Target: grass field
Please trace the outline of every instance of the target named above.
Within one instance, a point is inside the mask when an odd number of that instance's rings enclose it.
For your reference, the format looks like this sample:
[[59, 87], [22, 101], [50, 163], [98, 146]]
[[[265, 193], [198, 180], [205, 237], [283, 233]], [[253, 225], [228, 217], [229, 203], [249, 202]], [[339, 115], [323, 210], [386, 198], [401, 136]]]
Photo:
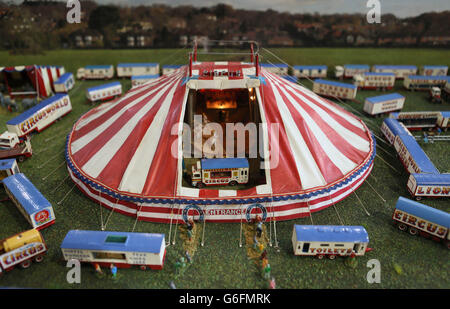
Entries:
[[[267, 284], [254, 260], [248, 257], [246, 246], [239, 247], [240, 224], [205, 223], [205, 246], [199, 246], [200, 233], [194, 234], [196, 250], [192, 263], [179, 274], [175, 273], [174, 262], [184, 253], [185, 229], [177, 228], [176, 244], [168, 247], [165, 266], [161, 271], [132, 269], [120, 270], [115, 281], [109, 275], [97, 276], [89, 265], [82, 267], [81, 284], [69, 285], [66, 280], [67, 271], [59, 247], [69, 229], [100, 229], [100, 221], [107, 222], [107, 230], [131, 231], [135, 225], [135, 232], [162, 232], [168, 237], [169, 225], [144, 222], [138, 222], [133, 218], [110, 212], [88, 199], [74, 187], [65, 167], [63, 154], [66, 135], [75, 121], [93, 106], [86, 104], [85, 89], [103, 82], [99, 81], [78, 82], [70, 93], [73, 109], [71, 113], [41, 133], [32, 137], [33, 156], [19, 167], [52, 204], [56, 215], [56, 223], [42, 232], [49, 248], [47, 259], [25, 271], [18, 268], [0, 277], [0, 286], [43, 288], [167, 288], [172, 280], [178, 288], [236, 288], [251, 289], [266, 288]], [[278, 288], [450, 288], [449, 253], [442, 245], [420, 237], [413, 237], [399, 231], [393, 226], [391, 217], [398, 195], [409, 197], [406, 187], [407, 175], [401, 164], [395, 157], [394, 149], [378, 139], [379, 147], [371, 177], [353, 194], [338, 204], [312, 215], [313, 224], [334, 224], [363, 225], [369, 233], [370, 245], [375, 250], [356, 260], [356, 265], [350, 266], [344, 263], [345, 259], [327, 260], [294, 256], [292, 252], [291, 236], [293, 224], [311, 224], [310, 217], [289, 221], [276, 223], [278, 248], [268, 247], [268, 257]], [[276, 49], [270, 50], [291, 64], [324, 64], [331, 66], [348, 63], [391, 64], [449, 64], [450, 54], [447, 50], [395, 49]], [[187, 50], [112, 50], [82, 51], [63, 50], [49, 52], [40, 56], [12, 56], [0, 51], [0, 66], [35, 64], [65, 65], [66, 71], [75, 72], [78, 67], [89, 64], [116, 64], [120, 62], [158, 62], [162, 64], [182, 64], [187, 62]], [[29, 225], [10, 201], [0, 203], [0, 239], [28, 229]], [[404, 91], [398, 81], [394, 90], [406, 96], [405, 111], [422, 110], [450, 110], [450, 105], [428, 103], [425, 93]], [[441, 172], [450, 172], [449, 142], [437, 142], [423, 147]], [[383, 118], [369, 118], [362, 114], [362, 105], [352, 102], [340, 104], [363, 119], [374, 133], [381, 137], [380, 126]], [[369, 269], [366, 265], [370, 259], [379, 259], [381, 266], [381, 284], [369, 284], [365, 278]], [[429, 199], [423, 203], [450, 212], [450, 205], [448, 199]], [[16, 115], [1, 109], [0, 114], [0, 127], [5, 131], [7, 121]], [[357, 98], [361, 103], [367, 97], [379, 94], [373, 91], [359, 91]], [[130, 88], [130, 80], [121, 80], [125, 90]], [[280, 62], [265, 52], [266, 60]], [[312, 87], [309, 81], [300, 81], [307, 87]], [[384, 203], [371, 186], [385, 198]], [[370, 217], [357, 199], [360, 198]], [[384, 161], [396, 168], [399, 172], [392, 169]], [[0, 199], [6, 194], [1, 190]], [[67, 195], [67, 199], [58, 204]]]

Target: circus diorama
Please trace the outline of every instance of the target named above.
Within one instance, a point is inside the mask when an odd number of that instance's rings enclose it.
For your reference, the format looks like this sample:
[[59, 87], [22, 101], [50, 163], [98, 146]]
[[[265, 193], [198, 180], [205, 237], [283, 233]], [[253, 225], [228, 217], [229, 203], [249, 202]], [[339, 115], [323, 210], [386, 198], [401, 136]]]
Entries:
[[[402, 173], [377, 154], [377, 149], [389, 154], [404, 166], [408, 179], [404, 186], [413, 198], [448, 198], [450, 178], [436, 168], [419, 144], [447, 140], [449, 111], [401, 112], [408, 102], [403, 93], [383, 93], [395, 87], [396, 79], [404, 78], [404, 89], [429, 91], [432, 98], [436, 98], [436, 88], [443, 91], [442, 104], [447, 102], [449, 78], [430, 69], [423, 76], [402, 74], [405, 66], [384, 66], [354, 65], [336, 66], [336, 79], [354, 79], [354, 84], [344, 81], [326, 80], [328, 66], [292, 66], [285, 64], [263, 63], [257, 42], [245, 42], [249, 47], [239, 60], [200, 60], [209, 53], [198, 51], [196, 41], [185, 65], [163, 66], [163, 74], [159, 76], [159, 63], [125, 63], [117, 66], [117, 76], [127, 80], [100, 83], [94, 80], [114, 79], [114, 65], [89, 65], [78, 69], [76, 84], [72, 74], [61, 75], [65, 69], [36, 66], [5, 68], [6, 75], [19, 72], [30, 80], [29, 89], [35, 87], [36, 101], [6, 124], [8, 130], [0, 136], [1, 178], [7, 197], [34, 229], [4, 239], [0, 244], [0, 275], [16, 266], [28, 269], [33, 261], [41, 264], [48, 250], [58, 250], [60, 261], [76, 260], [93, 265], [98, 278], [102, 278], [102, 269], [109, 269], [117, 281], [117, 268], [138, 267], [143, 270], [163, 272], [169, 262], [178, 276], [193, 259], [198, 245], [205, 246], [205, 223], [222, 223], [239, 227], [239, 247], [246, 246], [249, 257], [256, 260], [269, 287], [276, 288], [268, 253], [286, 251], [291, 255], [321, 259], [341, 257], [347, 262], [372, 256], [379, 249], [360, 218], [342, 220], [336, 207], [341, 201], [355, 197], [365, 216], [371, 216], [356, 192], [364, 183], [387, 205], [382, 193], [367, 182], [374, 169], [375, 159], [398, 174]], [[31, 169], [21, 173], [17, 164], [33, 164], [36, 159], [31, 148], [31, 140], [43, 135], [43, 131], [81, 109], [71, 99], [79, 84], [92, 82], [76, 103], [87, 107], [74, 118], [69, 130], [57, 136], [64, 138], [64, 162], [41, 180], [45, 180], [61, 167], [65, 167], [65, 179], [71, 180], [71, 188], [57, 204], [49, 198], [64, 182], [57, 183], [51, 192], [42, 192], [25, 176]], [[393, 210], [383, 220], [410, 234], [432, 238], [450, 248], [450, 222], [447, 212], [402, 197], [396, 192], [397, 204], [388, 206]], [[85, 228], [82, 223], [68, 224], [70, 218], [61, 215], [65, 200], [74, 189], [76, 200], [100, 212], [101, 226], [97, 230]], [[341, 224], [315, 224], [312, 218], [332, 206]], [[134, 221], [132, 231], [117, 230], [109, 221], [113, 213]], [[64, 223], [64, 239], [58, 243], [40, 234], [55, 228]], [[180, 237], [182, 241], [183, 258], [171, 253]], [[137, 222], [145, 222], [153, 228], [135, 233]], [[290, 223], [290, 228], [277, 235], [277, 223]], [[372, 91], [363, 104], [356, 94], [366, 90]], [[58, 93], [39, 102], [45, 91], [53, 88]], [[373, 122], [376, 117], [384, 117], [381, 127], [374, 129]], [[39, 170], [53, 160], [51, 156], [48, 161], [35, 161]], [[344, 108], [359, 103], [361, 112]], [[47, 82], [52, 72], [56, 74], [52, 85]], [[303, 80], [290, 79], [289, 71]], [[311, 224], [299, 221], [308, 216]], [[306, 78], [311, 88], [302, 84]], [[420, 129], [423, 135], [414, 136]], [[103, 211], [109, 214], [104, 221]]]

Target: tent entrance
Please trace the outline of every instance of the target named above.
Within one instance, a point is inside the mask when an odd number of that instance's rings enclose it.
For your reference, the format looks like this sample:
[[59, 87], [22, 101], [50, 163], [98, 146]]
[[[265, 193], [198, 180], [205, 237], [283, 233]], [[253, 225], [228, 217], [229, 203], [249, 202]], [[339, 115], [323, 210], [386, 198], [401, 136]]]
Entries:
[[[249, 180], [247, 184], [241, 184], [232, 189], [245, 189], [266, 183], [265, 171], [261, 167], [261, 161], [260, 146], [264, 145], [262, 136], [260, 111], [255, 88], [238, 88], [236, 89], [201, 89], [199, 90], [190, 88], [184, 118], [185, 127], [189, 127], [190, 132], [183, 131], [183, 159], [184, 169], [183, 186], [192, 187], [192, 166], [197, 167], [197, 162], [203, 158], [247, 158], [249, 165]], [[230, 189], [226, 186], [211, 186], [215, 189]]]

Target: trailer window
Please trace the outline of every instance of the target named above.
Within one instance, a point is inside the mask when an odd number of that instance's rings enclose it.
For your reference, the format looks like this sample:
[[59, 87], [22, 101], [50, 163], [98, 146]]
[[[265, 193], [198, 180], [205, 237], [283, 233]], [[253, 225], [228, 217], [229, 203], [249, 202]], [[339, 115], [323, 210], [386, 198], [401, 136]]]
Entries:
[[231, 176], [231, 171], [222, 171], [218, 172], [211, 172], [211, 178], [230, 178]]
[[305, 243], [303, 244], [303, 248], [302, 252], [307, 253], [309, 251], [310, 243]]
[[344, 247], [344, 244], [335, 244], [335, 247]]
[[121, 253], [105, 252], [92, 252], [94, 259], [116, 259], [125, 260], [126, 258], [125, 254]]
[[326, 247], [330, 245], [328, 244], [322, 244], [319, 246], [324, 247]]
[[123, 236], [111, 235], [109, 237], [108, 235], [105, 241], [107, 243], [125, 243], [127, 239], [127, 236]]

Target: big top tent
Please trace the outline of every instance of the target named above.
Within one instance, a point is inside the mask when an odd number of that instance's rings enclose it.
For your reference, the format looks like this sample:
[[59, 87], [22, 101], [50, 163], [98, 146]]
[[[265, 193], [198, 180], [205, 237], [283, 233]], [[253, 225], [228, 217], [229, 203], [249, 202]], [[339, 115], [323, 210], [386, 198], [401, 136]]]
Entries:
[[[140, 220], [159, 222], [172, 222], [181, 221], [188, 210], [195, 208], [204, 215], [207, 221], [220, 222], [239, 222], [255, 205], [263, 209], [267, 220], [286, 220], [305, 216], [339, 202], [358, 188], [371, 173], [375, 152], [375, 142], [368, 128], [361, 120], [337, 105], [315, 94], [301, 85], [293, 83], [258, 67], [253, 63], [229, 62], [196, 62], [133, 89], [114, 102], [105, 103], [89, 111], [76, 122], [67, 138], [66, 157], [69, 174], [80, 190], [98, 203], [117, 212], [136, 217]], [[183, 155], [183, 124], [189, 112], [191, 95], [206, 89], [221, 91], [240, 88], [254, 92], [258, 119], [262, 125], [263, 173], [262, 180], [253, 185], [242, 188], [227, 187], [213, 188], [198, 188], [186, 185]]]

